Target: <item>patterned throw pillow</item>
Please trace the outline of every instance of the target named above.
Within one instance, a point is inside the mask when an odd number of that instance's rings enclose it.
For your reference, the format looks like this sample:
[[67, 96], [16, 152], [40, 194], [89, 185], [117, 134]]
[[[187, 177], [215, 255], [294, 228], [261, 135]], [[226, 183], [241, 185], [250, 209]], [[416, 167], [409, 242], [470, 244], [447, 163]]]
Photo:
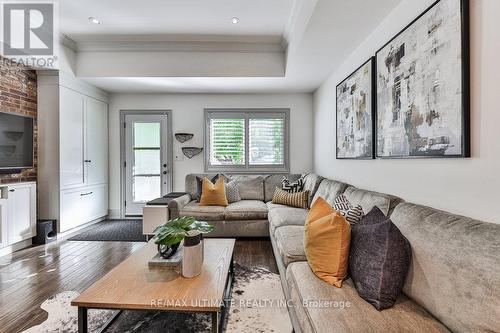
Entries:
[[276, 187], [272, 202], [276, 204], [280, 204], [289, 206], [294, 207], [306, 209], [308, 208], [309, 198], [310, 192], [306, 191], [295, 193], [289, 193], [283, 190], [278, 187]]
[[339, 195], [334, 201], [333, 208], [346, 218], [346, 219], [352, 226], [359, 222], [363, 218], [364, 214], [363, 210], [361, 205], [355, 206], [349, 202], [349, 200], [343, 195]]
[[229, 182], [225, 184], [226, 196], [229, 204], [236, 202], [238, 202], [242, 200], [240, 196], [238, 188], [238, 184], [236, 180], [234, 180]]
[[296, 181], [294, 182], [290, 182], [285, 176], [283, 176], [282, 181], [282, 189], [285, 191], [289, 193], [295, 193], [302, 192], [304, 189], [304, 179], [305, 178], [301, 177]]

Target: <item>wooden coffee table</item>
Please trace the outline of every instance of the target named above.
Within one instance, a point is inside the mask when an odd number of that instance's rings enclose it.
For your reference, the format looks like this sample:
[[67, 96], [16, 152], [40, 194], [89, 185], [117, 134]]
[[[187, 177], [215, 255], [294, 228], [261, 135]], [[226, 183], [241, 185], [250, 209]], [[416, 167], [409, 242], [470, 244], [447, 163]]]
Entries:
[[88, 331], [87, 310], [93, 309], [137, 310], [206, 313], [211, 314], [212, 322], [212, 332], [219, 332], [222, 327], [229, 303], [234, 275], [233, 266], [233, 252], [235, 243], [235, 239], [204, 239], [204, 261], [201, 275], [190, 279], [182, 277], [179, 269], [163, 267], [149, 267], [148, 262], [157, 252], [156, 244], [150, 242], [112, 270], [72, 301], [72, 305], [78, 307], [78, 329], [80, 333]]

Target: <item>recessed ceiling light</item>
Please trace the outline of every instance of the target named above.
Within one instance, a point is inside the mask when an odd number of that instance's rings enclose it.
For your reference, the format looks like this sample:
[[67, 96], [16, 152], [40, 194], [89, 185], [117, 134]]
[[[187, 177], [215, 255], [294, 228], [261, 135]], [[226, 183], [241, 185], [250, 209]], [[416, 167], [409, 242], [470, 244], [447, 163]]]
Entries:
[[240, 21], [241, 20], [237, 17], [232, 17], [231, 22], [234, 24], [238, 24]]
[[89, 17], [88, 19], [90, 23], [96, 24], [100, 24], [101, 23], [97, 18], [93, 17]]

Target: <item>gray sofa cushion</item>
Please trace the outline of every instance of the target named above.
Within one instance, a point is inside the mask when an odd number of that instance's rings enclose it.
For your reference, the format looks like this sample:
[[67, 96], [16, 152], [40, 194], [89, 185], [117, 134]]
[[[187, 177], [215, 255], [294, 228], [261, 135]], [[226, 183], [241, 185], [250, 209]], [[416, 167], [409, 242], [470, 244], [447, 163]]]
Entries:
[[264, 201], [264, 176], [232, 175], [230, 177], [231, 180], [236, 180], [238, 183], [238, 188], [240, 196], [242, 200], [257, 200]]
[[468, 218], [409, 203], [397, 205], [391, 218], [411, 244], [412, 250], [412, 261], [403, 291], [426, 309], [452, 330], [458, 332], [497, 332], [500, 328], [500, 225], [482, 222]]
[[259, 220], [261, 219], [266, 220], [268, 216], [268, 210], [267, 206], [264, 202], [256, 200], [242, 200], [237, 202], [229, 204], [226, 208], [225, 213], [225, 220]]
[[272, 174], [274, 175], [269, 175], [265, 177], [264, 181], [265, 199], [266, 202], [272, 201], [272, 200], [276, 186], [277, 187], [281, 188], [282, 186], [282, 179], [284, 176], [292, 182], [297, 180], [302, 176], [299, 174]]
[[179, 216], [192, 216], [199, 220], [206, 221], [217, 221], [224, 220], [225, 216], [225, 207], [217, 206], [200, 206], [198, 202], [192, 201], [184, 206], [179, 210]]
[[276, 229], [275, 232], [275, 241], [282, 261], [286, 268], [290, 263], [300, 261], [307, 261], [304, 248], [304, 226], [284, 226]]
[[[402, 332], [449, 332], [446, 328], [421, 307], [402, 294], [397, 302], [392, 308], [379, 312], [359, 296], [350, 279], [346, 280], [341, 289], [331, 286], [316, 277], [309, 267], [308, 262], [294, 262], [289, 265], [286, 272], [286, 278], [290, 288], [291, 297], [298, 320], [303, 332], [316, 332], [320, 333], [343, 332], [397, 333]], [[342, 308], [335, 308], [336, 301], [345, 305], [348, 301], [349, 307]], [[322, 307], [314, 304], [316, 300], [328, 305]], [[311, 305], [307, 307], [302, 306], [303, 302], [311, 301]]]
[[224, 221], [209, 221], [210, 224], [214, 226], [214, 231], [207, 234], [203, 237], [213, 238], [240, 237], [269, 237], [269, 226], [267, 220], [226, 220]]
[[308, 213], [307, 209], [296, 208], [277, 204], [273, 204], [272, 202], [268, 202], [267, 205], [269, 210], [268, 215], [270, 226], [271, 231], [274, 232], [278, 227], [291, 225], [295, 225], [304, 226], [306, 218]]
[[321, 182], [324, 178], [316, 174], [312, 173], [308, 173], [308, 174], [303, 175], [304, 179], [304, 191], [309, 190], [311, 194], [312, 199], [315, 195]]
[[320, 184], [317, 191], [313, 198], [312, 203], [320, 196], [324, 199], [331, 205], [333, 206], [334, 200], [337, 196], [343, 193], [348, 186], [347, 184], [333, 180], [327, 179], [323, 179]]
[[344, 194], [350, 202], [354, 205], [361, 205], [365, 213], [371, 211], [374, 206], [377, 206], [386, 216], [390, 217], [395, 207], [403, 201], [402, 199], [388, 194], [381, 193], [360, 189], [351, 186], [346, 189]]

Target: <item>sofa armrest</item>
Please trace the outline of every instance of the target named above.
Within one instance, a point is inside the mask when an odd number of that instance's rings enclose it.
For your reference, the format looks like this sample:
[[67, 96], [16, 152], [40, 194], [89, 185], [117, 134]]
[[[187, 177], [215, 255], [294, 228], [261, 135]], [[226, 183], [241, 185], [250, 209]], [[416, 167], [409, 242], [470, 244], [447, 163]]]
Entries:
[[192, 201], [191, 197], [188, 193], [177, 198], [171, 200], [168, 205], [170, 215], [170, 219], [173, 219], [179, 217], [179, 213], [180, 209]]

